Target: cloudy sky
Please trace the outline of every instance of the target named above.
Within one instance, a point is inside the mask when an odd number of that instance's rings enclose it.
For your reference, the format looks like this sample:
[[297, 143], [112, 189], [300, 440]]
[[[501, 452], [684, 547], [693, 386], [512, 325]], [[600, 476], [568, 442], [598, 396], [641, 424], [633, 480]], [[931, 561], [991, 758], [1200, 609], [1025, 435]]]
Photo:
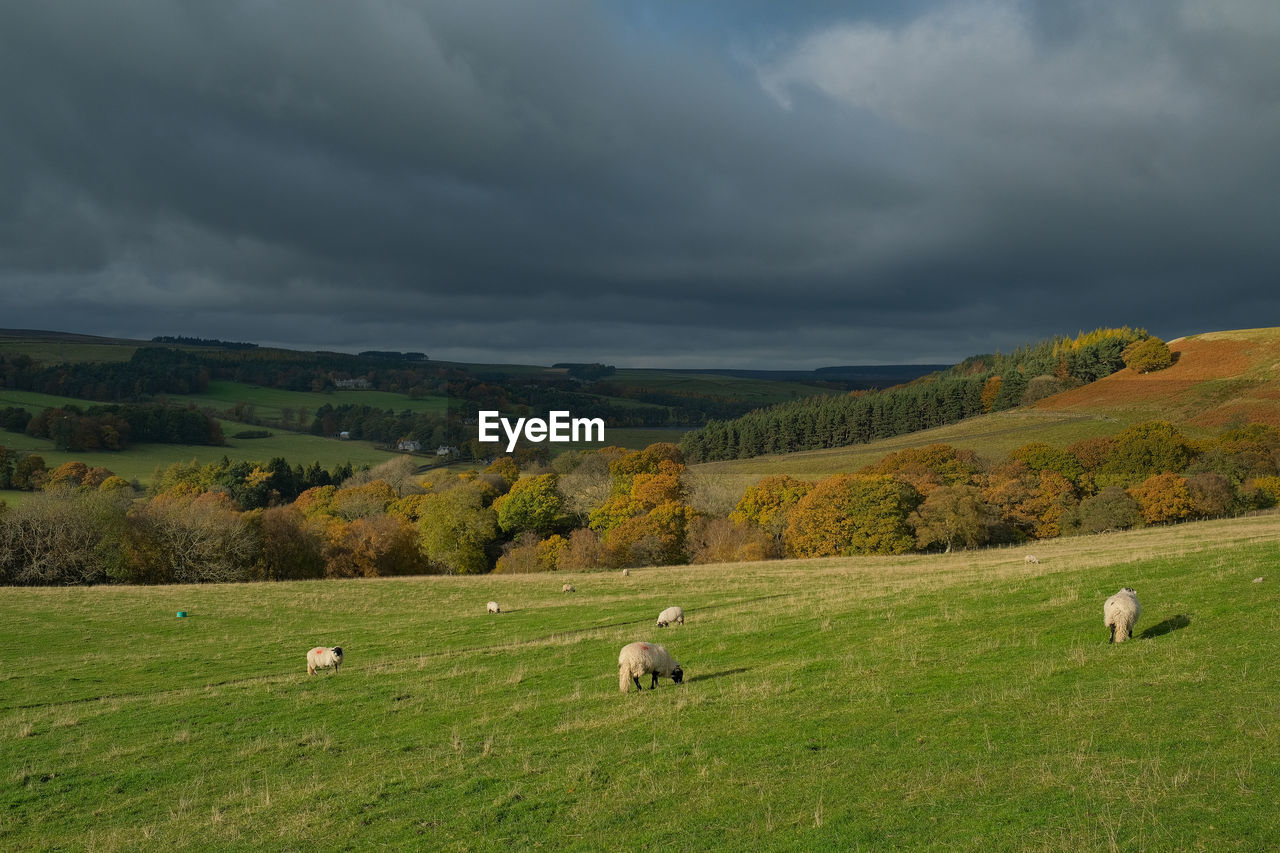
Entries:
[[510, 362], [600, 361], [632, 366], [811, 367], [842, 364], [941, 362], [1103, 325], [1139, 325], [1160, 336], [1280, 324], [1280, 3], [1270, 0], [825, 1], [295, 0], [188, 2], [177, 0], [0, 0], [0, 326], [135, 337], [181, 334], [317, 349], [420, 349], [434, 358]]

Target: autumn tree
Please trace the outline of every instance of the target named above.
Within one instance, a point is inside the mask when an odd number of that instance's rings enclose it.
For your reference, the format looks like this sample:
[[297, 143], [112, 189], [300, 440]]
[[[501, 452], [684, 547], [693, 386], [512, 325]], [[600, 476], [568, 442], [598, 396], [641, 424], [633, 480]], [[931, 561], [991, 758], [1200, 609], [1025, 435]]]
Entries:
[[780, 539], [785, 529], [791, 512], [798, 503], [813, 487], [813, 483], [784, 474], [763, 477], [755, 485], [748, 487], [732, 513], [728, 516], [729, 520], [753, 525]]
[[562, 497], [565, 508], [570, 512], [584, 519], [608, 500], [612, 492], [612, 477], [610, 473], [610, 462], [628, 452], [621, 448], [609, 447], [594, 451], [568, 451], [557, 456], [552, 462], [553, 469], [559, 474], [557, 485]]
[[1191, 495], [1185, 478], [1175, 473], [1168, 472], [1153, 475], [1138, 485], [1129, 489], [1129, 493], [1137, 501], [1144, 520], [1149, 524], [1163, 523], [1183, 520], [1190, 516], [1193, 507]]
[[390, 484], [382, 480], [374, 480], [355, 486], [349, 487], [345, 485], [332, 493], [332, 498], [328, 512], [349, 521], [361, 518], [370, 518], [386, 514], [388, 507], [399, 498], [396, 491]]
[[200, 583], [246, 580], [259, 543], [231, 499], [222, 492], [208, 492], [193, 496], [176, 490], [135, 506], [130, 512], [127, 541], [132, 579], [142, 583]]
[[497, 513], [489, 506], [484, 485], [476, 482], [465, 482], [441, 493], [428, 495], [423, 504], [422, 516], [418, 524], [422, 551], [430, 562], [446, 573], [459, 574], [484, 573], [489, 567], [489, 548], [496, 543], [498, 535]]
[[986, 544], [992, 539], [992, 532], [999, 521], [999, 514], [983, 500], [979, 489], [973, 486], [957, 485], [953, 486], [940, 486], [932, 490], [908, 520], [915, 530], [917, 545], [923, 549], [942, 547], [948, 554], [955, 548], [971, 548]]
[[569, 535], [567, 544], [557, 555], [557, 570], [568, 571], [607, 567], [609, 564], [607, 551], [595, 531], [587, 528], [578, 528]]
[[41, 487], [47, 470], [44, 458], [37, 454], [28, 454], [18, 457], [14, 465], [11, 477], [11, 488], [18, 490], [33, 490]]
[[1190, 517], [1205, 519], [1226, 517], [1233, 514], [1239, 502], [1238, 497], [1229, 480], [1224, 475], [1213, 472], [1204, 472], [1187, 476], [1186, 484], [1191, 501]]
[[565, 519], [563, 500], [557, 488], [558, 475], [553, 473], [523, 478], [517, 481], [506, 494], [496, 499], [491, 507], [496, 511], [498, 524], [504, 533], [511, 535], [529, 531], [541, 537], [564, 525]]
[[325, 568], [323, 548], [324, 540], [315, 527], [308, 524], [307, 517], [295, 506], [289, 505], [256, 510], [246, 514], [246, 521], [257, 537], [261, 547], [250, 571], [250, 580], [290, 580], [323, 577]]
[[617, 567], [631, 565], [671, 565], [687, 562], [686, 543], [687, 528], [694, 515], [690, 508], [675, 501], [666, 501], [641, 514], [628, 517], [602, 535], [601, 539], [609, 554], [610, 566]]
[[349, 522], [339, 518], [331, 520], [326, 527], [326, 541], [324, 547], [325, 574], [329, 577], [375, 577], [409, 575], [426, 573], [429, 567], [419, 548], [417, 532], [409, 522], [398, 516], [384, 514], [367, 517], [359, 517]]
[[821, 481], [799, 501], [791, 515], [784, 537], [789, 554], [798, 557], [864, 554], [899, 554], [911, 550], [916, 539], [906, 519], [920, 502], [920, 495], [907, 484], [884, 475], [840, 474]]
[[687, 548], [690, 562], [697, 564], [733, 562], [760, 561], [780, 556], [779, 542], [773, 536], [758, 526], [727, 518], [699, 516], [692, 520], [687, 531]]
[[863, 468], [860, 473], [890, 475], [910, 484], [918, 492], [925, 494], [940, 486], [951, 486], [971, 483], [981, 467], [976, 454], [972, 451], [938, 443], [916, 448], [909, 448], [888, 455], [878, 462]]
[[1034, 472], [1021, 460], [1013, 460], [992, 470], [982, 491], [983, 498], [996, 511], [1004, 525], [1013, 533], [1013, 537], [1050, 538], [1060, 535], [1063, 515], [1077, 503], [1076, 492], [1069, 479], [1049, 467]]
[[1117, 435], [1106, 458], [1098, 469], [1094, 479], [1100, 485], [1118, 485], [1127, 486], [1141, 482], [1154, 475], [1165, 473], [1181, 473], [1195, 456], [1194, 445], [1174, 428], [1172, 424], [1162, 421], [1149, 421], [1130, 426]]
[[504, 574], [546, 572], [557, 570], [561, 555], [568, 546], [568, 540], [558, 535], [553, 535], [541, 540], [533, 531], [525, 531], [515, 540], [506, 546], [494, 569], [494, 574]]
[[1043, 442], [1032, 442], [1018, 447], [1010, 453], [1010, 458], [1024, 463], [1030, 471], [1038, 473], [1043, 470], [1052, 470], [1074, 484], [1079, 484], [1085, 469], [1079, 458], [1065, 450], [1053, 447]]
[[64, 490], [59, 492], [35, 494], [10, 509], [0, 503], [0, 584], [31, 585], [70, 585], [103, 583], [128, 579], [122, 555], [129, 495], [95, 491], [81, 492]]
[[1084, 498], [1064, 519], [1064, 528], [1074, 532], [1089, 534], [1128, 529], [1141, 523], [1142, 517], [1138, 502], [1121, 486], [1107, 486], [1096, 495]]

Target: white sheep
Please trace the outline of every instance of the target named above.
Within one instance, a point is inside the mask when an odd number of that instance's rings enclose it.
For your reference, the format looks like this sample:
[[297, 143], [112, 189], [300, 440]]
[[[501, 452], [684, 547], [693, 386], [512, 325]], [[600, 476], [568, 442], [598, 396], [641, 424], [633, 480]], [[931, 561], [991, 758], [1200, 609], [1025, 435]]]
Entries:
[[562, 593], [570, 593], [577, 592], [575, 588], [572, 584], [566, 583], [562, 585]]
[[1038, 558], [1034, 555], [1029, 554], [1024, 557], [1024, 563], [1029, 564], [1039, 564], [1040, 562]]
[[1133, 629], [1140, 615], [1140, 607], [1134, 588], [1125, 587], [1107, 599], [1104, 604], [1104, 624], [1110, 631], [1109, 643], [1122, 642], [1132, 637]]
[[629, 568], [624, 568], [621, 570], [621, 574], [625, 577], [630, 575], [630, 571]]
[[493, 601], [489, 601], [487, 604], [487, 613], [494, 614], [500, 613], [500, 608], [497, 602]]
[[331, 666], [336, 674], [343, 659], [343, 651], [341, 647], [326, 648], [322, 647], [317, 647], [310, 650], [307, 654], [307, 675], [314, 675], [317, 669], [327, 668]]
[[619, 655], [619, 680], [620, 692], [627, 693], [630, 685], [633, 681], [638, 690], [644, 690], [639, 680], [641, 675], [652, 674], [651, 689], [656, 689], [659, 676], [671, 677], [674, 683], [678, 684], [682, 683], [683, 671], [679, 663], [672, 658], [664, 646], [645, 642], [633, 642], [623, 647]]
[[682, 608], [678, 606], [673, 606], [665, 609], [660, 613], [657, 619], [657, 627], [666, 627], [673, 623], [684, 624], [684, 614]]

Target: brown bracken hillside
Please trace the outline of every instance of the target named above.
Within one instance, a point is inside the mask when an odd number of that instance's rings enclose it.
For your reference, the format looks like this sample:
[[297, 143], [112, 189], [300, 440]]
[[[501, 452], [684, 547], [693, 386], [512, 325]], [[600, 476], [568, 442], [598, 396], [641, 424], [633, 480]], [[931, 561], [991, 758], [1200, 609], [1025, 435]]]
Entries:
[[1074, 412], [1117, 417], [1123, 420], [1160, 419], [1186, 426], [1213, 429], [1256, 422], [1280, 426], [1280, 327], [1197, 334], [1169, 342], [1176, 361], [1166, 370], [1140, 375], [1127, 368], [1105, 379], [1037, 401], [1033, 408], [1049, 411]]

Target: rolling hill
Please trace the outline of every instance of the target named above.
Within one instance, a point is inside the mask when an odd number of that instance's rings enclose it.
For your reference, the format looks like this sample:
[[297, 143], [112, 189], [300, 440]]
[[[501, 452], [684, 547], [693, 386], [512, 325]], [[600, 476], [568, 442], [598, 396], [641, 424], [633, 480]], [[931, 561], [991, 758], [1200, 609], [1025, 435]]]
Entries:
[[1167, 420], [1189, 432], [1218, 429], [1228, 425], [1256, 422], [1280, 427], [1280, 327], [1197, 334], [1169, 342], [1176, 361], [1164, 370], [1140, 375], [1128, 368], [1098, 381], [1040, 400], [1033, 407], [1038, 411], [1111, 418], [1126, 422], [1154, 419]]
[[1190, 437], [1208, 435], [1228, 427], [1255, 422], [1280, 426], [1280, 327], [1199, 334], [1178, 339], [1168, 344], [1176, 359], [1171, 368], [1143, 375], [1126, 368], [1103, 379], [1009, 410], [967, 419], [958, 423], [865, 444], [695, 465], [694, 469], [703, 480], [716, 480], [724, 490], [738, 493], [762, 477], [784, 473], [811, 480], [855, 470], [905, 448], [943, 443], [970, 450], [990, 459], [1000, 458], [1021, 445], [1039, 441], [1059, 448], [1083, 439], [1115, 434], [1127, 426], [1147, 420], [1167, 420]]

